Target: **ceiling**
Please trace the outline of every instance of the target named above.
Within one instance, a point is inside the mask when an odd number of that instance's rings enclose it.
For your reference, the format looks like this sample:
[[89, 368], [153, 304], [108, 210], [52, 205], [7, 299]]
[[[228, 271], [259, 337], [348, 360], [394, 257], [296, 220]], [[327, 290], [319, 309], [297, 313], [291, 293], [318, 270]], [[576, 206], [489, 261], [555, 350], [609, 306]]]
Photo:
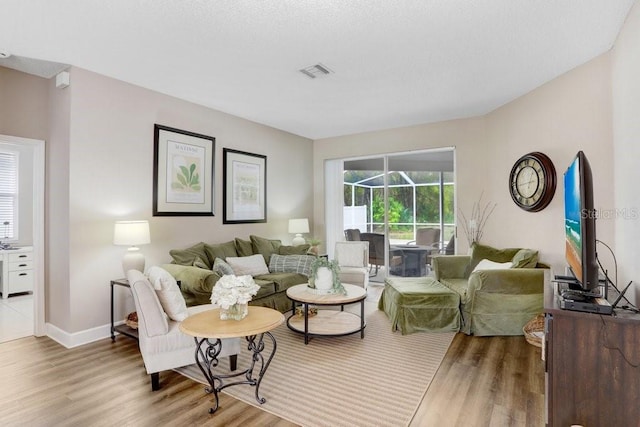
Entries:
[[[0, 50], [15, 55], [27, 73], [57, 62], [57, 70], [69, 64], [313, 139], [483, 115], [610, 49], [635, 0], [273, 0], [266, 1], [248, 0], [0, 0]], [[298, 71], [320, 62], [334, 73], [313, 80]], [[0, 65], [17, 68], [4, 59]], [[35, 61], [26, 71], [23, 62]]]

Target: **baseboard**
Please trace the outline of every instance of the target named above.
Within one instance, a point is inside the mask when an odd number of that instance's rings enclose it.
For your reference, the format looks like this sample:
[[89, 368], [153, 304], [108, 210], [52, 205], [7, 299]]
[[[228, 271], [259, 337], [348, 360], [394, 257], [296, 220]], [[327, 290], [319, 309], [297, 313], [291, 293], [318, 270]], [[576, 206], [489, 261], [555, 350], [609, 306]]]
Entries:
[[110, 324], [105, 325], [82, 331], [73, 333], [67, 332], [50, 323], [46, 323], [46, 335], [50, 338], [67, 348], [72, 348], [110, 337], [111, 331]]

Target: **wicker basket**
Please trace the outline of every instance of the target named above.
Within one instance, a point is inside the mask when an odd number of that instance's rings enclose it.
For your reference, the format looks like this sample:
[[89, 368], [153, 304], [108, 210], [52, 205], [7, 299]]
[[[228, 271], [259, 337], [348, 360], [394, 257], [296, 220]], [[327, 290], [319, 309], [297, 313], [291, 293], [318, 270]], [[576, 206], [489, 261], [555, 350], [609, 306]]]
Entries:
[[125, 324], [131, 328], [133, 329], [137, 329], [138, 327], [138, 321], [137, 312], [133, 312], [129, 314], [125, 320]]
[[544, 314], [539, 314], [528, 322], [523, 328], [524, 335], [527, 342], [533, 345], [538, 347], [542, 347], [542, 339], [544, 331]]

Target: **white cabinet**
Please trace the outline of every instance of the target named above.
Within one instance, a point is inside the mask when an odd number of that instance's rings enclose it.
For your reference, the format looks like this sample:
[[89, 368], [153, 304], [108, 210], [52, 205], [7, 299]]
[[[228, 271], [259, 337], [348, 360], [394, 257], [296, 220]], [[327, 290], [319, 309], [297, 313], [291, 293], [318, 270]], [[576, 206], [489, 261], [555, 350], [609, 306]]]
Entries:
[[3, 299], [7, 299], [13, 293], [32, 292], [34, 284], [33, 257], [33, 252], [32, 247], [23, 247], [17, 249], [0, 251], [0, 260], [2, 263], [2, 276], [0, 280], [0, 289]]

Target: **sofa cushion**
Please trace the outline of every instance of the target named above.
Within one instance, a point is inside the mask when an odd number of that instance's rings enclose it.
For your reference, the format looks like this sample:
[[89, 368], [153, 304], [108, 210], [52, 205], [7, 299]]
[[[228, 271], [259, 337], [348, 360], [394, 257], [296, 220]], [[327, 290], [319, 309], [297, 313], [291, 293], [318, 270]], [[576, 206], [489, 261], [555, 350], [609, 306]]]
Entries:
[[157, 266], [152, 266], [148, 271], [149, 280], [155, 290], [164, 311], [172, 320], [179, 321], [185, 320], [188, 315], [187, 308], [185, 301], [174, 277], [165, 270]]
[[250, 240], [246, 240], [238, 238], [236, 238], [235, 241], [235, 245], [237, 253], [237, 256], [249, 256], [255, 254], [254, 249], [253, 251], [253, 246]]
[[209, 269], [208, 264], [207, 262], [206, 262], [198, 256], [198, 257], [195, 258], [193, 263], [192, 265], [196, 267], [205, 269]]
[[205, 247], [205, 243], [201, 242], [191, 247], [184, 249], [174, 249], [170, 250], [170, 254], [175, 264], [183, 265], [187, 265], [189, 266], [193, 265], [197, 258], [206, 263], [208, 268], [210, 269], [212, 265], [212, 262], [208, 256]]
[[244, 257], [229, 257], [225, 260], [232, 268], [236, 276], [247, 275], [253, 276], [270, 273], [262, 255], [258, 254]]
[[268, 264], [270, 260], [270, 256], [274, 253], [278, 254], [278, 249], [281, 245], [281, 241], [279, 240], [268, 239], [253, 235], [250, 235], [250, 239], [252, 243], [253, 251], [254, 254], [261, 254], [264, 258], [265, 262]]
[[226, 261], [219, 257], [215, 260], [212, 270], [212, 271], [216, 272], [219, 276], [228, 275], [233, 275], [235, 274], [233, 269]]
[[306, 255], [309, 250], [311, 246], [308, 244], [304, 244], [302, 245], [292, 246], [288, 246], [282, 245], [278, 247], [278, 255]]
[[227, 259], [225, 258], [230, 257], [238, 256], [235, 243], [234, 241], [230, 241], [225, 243], [215, 244], [205, 244], [205, 249], [210, 265], [209, 270], [212, 266], [217, 258]]
[[270, 273], [257, 276], [253, 279], [258, 280], [265, 280], [274, 282], [275, 286], [275, 292], [281, 292], [286, 291], [289, 287], [300, 284], [307, 283], [308, 281], [308, 277], [304, 275], [296, 273]]
[[274, 282], [270, 280], [253, 279], [254, 281], [260, 288], [257, 293], [252, 299], [253, 300], [266, 297], [275, 293], [276, 293], [276, 286]]
[[466, 302], [467, 291], [468, 287], [468, 279], [460, 278], [453, 278], [449, 279], [440, 279], [439, 282], [448, 288], [454, 291], [459, 294], [463, 303]]
[[274, 273], [285, 272], [302, 274], [308, 277], [311, 273], [311, 265], [316, 258], [315, 256], [305, 255], [286, 255], [272, 254], [270, 259], [269, 268], [269, 272]]
[[512, 260], [513, 266], [512, 268], [536, 268], [538, 261], [538, 251], [533, 250], [529, 249], [520, 249], [515, 255]]

